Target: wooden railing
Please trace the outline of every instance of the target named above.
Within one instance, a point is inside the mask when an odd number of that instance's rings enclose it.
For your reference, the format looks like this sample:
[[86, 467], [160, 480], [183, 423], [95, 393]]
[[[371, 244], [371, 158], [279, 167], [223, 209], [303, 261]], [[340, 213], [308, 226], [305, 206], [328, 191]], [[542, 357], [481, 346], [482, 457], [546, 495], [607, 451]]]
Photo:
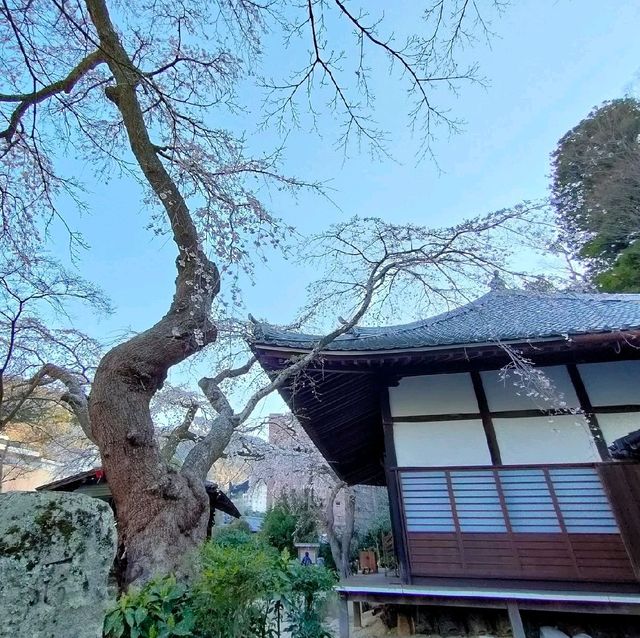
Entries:
[[570, 580], [633, 581], [635, 576], [611, 500], [597, 463], [576, 465], [442, 468], [395, 468], [410, 573], [415, 576], [458, 576]]

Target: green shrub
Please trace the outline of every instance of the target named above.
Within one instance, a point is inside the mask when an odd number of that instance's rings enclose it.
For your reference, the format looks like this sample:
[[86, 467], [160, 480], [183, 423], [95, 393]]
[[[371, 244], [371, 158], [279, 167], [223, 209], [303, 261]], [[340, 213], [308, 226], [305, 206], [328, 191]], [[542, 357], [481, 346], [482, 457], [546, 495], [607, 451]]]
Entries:
[[267, 638], [273, 634], [273, 624], [274, 612], [287, 585], [286, 570], [281, 556], [272, 548], [252, 539], [251, 542], [236, 545], [213, 542], [207, 543], [201, 552], [201, 573], [193, 588], [193, 603], [198, 629], [203, 638]]
[[280, 553], [262, 540], [236, 529], [224, 533], [205, 544], [199, 556], [198, 574], [189, 590], [172, 577], [156, 579], [138, 590], [133, 590], [121, 597], [116, 608], [109, 612], [105, 620], [104, 638], [171, 638], [175, 636], [188, 636], [194, 638], [280, 638], [283, 623], [290, 638], [326, 638], [331, 636], [323, 622], [326, 601], [336, 581], [334, 573], [323, 567], [303, 566], [296, 561], [290, 561], [287, 551]]
[[384, 543], [383, 538], [386, 534], [391, 533], [391, 524], [389, 514], [384, 512], [373, 520], [364, 528], [357, 531], [351, 546], [350, 557], [353, 560], [357, 559], [361, 550], [375, 550], [380, 558], [380, 562], [383, 567], [390, 566], [385, 564], [385, 558], [393, 562], [394, 557], [384, 557], [382, 550]]
[[294, 544], [294, 535], [297, 523], [297, 518], [291, 510], [283, 502], [279, 501], [266, 513], [262, 527], [261, 534], [268, 543], [280, 551], [287, 549], [293, 556], [296, 552]]
[[318, 551], [318, 557], [324, 559], [324, 566], [330, 570], [336, 571], [336, 566], [335, 561], [332, 554], [330, 544], [327, 542], [321, 542]]
[[156, 579], [148, 583], [141, 589], [131, 591], [121, 596], [116, 607], [106, 615], [104, 625], [104, 638], [170, 638], [180, 636], [195, 636], [193, 632], [195, 620], [194, 615], [190, 607], [190, 596], [185, 585], [176, 582], [174, 577], [169, 576]]
[[212, 538], [212, 542], [219, 545], [234, 547], [250, 544], [254, 542], [254, 538], [247, 521], [239, 520], [231, 524], [214, 529]]
[[291, 555], [296, 555], [295, 542], [314, 542], [318, 539], [319, 531], [319, 506], [314, 500], [313, 495], [309, 490], [303, 493], [293, 492], [283, 494], [274, 504], [265, 516], [262, 527], [262, 535], [269, 543], [280, 551], [287, 549]]
[[287, 630], [293, 638], [331, 638], [331, 633], [323, 622], [326, 602], [337, 580], [335, 573], [324, 567], [312, 567], [304, 566], [296, 562], [291, 562], [288, 568], [288, 580], [289, 590], [286, 597], [286, 609], [288, 624]]

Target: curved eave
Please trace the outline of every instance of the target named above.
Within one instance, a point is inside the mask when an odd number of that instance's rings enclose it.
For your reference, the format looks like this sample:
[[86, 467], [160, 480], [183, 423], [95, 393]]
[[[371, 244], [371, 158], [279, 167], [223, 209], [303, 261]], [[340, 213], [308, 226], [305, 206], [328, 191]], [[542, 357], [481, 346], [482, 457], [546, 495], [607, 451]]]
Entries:
[[[373, 349], [332, 349], [328, 348], [321, 351], [321, 357], [350, 358], [376, 358], [390, 355], [405, 356], [419, 355], [446, 350], [467, 350], [505, 345], [514, 346], [535, 346], [539, 344], [564, 344], [568, 346], [595, 345], [615, 340], [640, 340], [640, 327], [621, 330], [570, 334], [566, 336], [562, 335], [556, 335], [528, 337], [522, 337], [505, 340], [445, 344], [397, 348]], [[253, 351], [288, 353], [292, 355], [309, 353], [313, 348], [308, 346], [302, 347], [298, 345], [266, 342], [255, 342], [250, 345]]]

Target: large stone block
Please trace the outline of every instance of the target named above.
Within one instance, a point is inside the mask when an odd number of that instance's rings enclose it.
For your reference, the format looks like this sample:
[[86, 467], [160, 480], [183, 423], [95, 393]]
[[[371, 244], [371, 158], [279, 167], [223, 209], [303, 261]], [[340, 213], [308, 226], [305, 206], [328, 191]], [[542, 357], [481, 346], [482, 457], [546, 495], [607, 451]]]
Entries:
[[0, 495], [0, 610], [0, 638], [99, 638], [102, 634], [103, 617], [108, 604], [107, 577], [115, 556], [116, 540], [114, 517], [108, 505], [100, 500], [77, 494], [46, 492], [14, 492]]

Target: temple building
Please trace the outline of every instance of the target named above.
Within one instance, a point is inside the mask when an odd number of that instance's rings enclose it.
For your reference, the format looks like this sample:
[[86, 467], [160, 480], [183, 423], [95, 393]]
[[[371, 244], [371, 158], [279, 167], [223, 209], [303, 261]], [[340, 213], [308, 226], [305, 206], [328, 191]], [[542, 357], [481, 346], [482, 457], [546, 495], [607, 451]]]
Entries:
[[[290, 380], [280, 392], [301, 424], [338, 476], [350, 484], [383, 485], [388, 489], [399, 578], [357, 576], [342, 582], [338, 589], [343, 601], [393, 603], [415, 610], [423, 605], [506, 609], [516, 638], [523, 637], [521, 609], [579, 613], [640, 614], [640, 465], [636, 459], [640, 425], [640, 295], [546, 293], [507, 289], [498, 281], [485, 296], [452, 311], [410, 324], [377, 328], [358, 327], [331, 343], [304, 374]], [[313, 347], [320, 337], [285, 331], [257, 323], [252, 347], [266, 373], [273, 374]], [[343, 612], [342, 636], [349, 635]]]

